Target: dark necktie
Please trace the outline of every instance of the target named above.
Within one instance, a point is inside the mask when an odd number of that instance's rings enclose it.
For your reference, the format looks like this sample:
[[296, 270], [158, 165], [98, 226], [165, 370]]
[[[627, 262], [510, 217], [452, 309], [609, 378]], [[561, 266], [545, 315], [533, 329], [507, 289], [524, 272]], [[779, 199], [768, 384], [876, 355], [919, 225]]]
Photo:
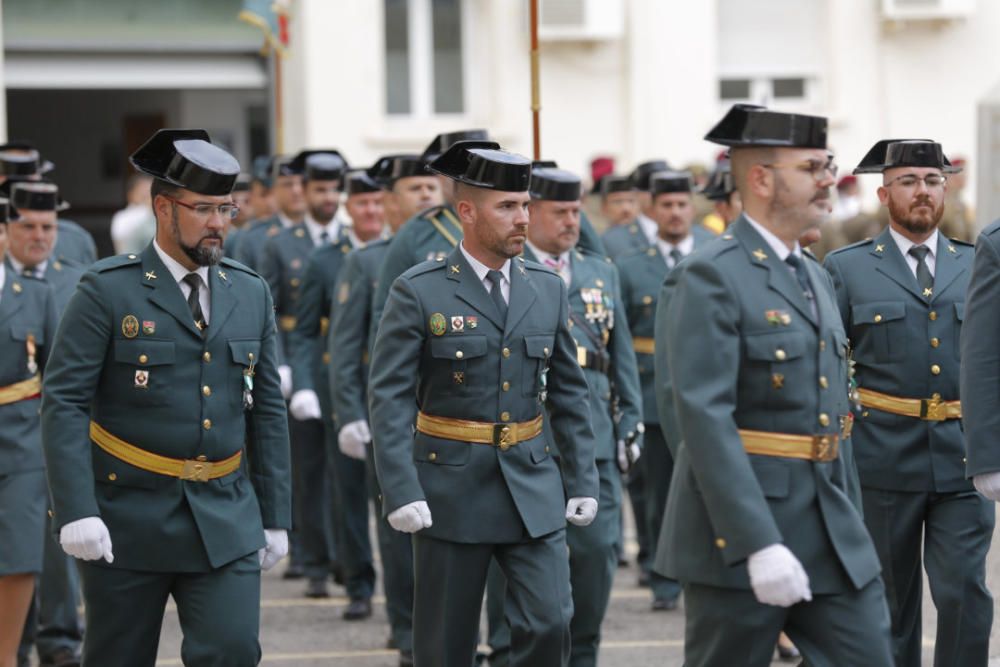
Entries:
[[320, 238], [319, 246], [321, 247], [327, 245], [330, 237], [328, 232], [325, 230], [321, 232], [319, 239]]
[[797, 280], [803, 292], [804, 298], [813, 306], [814, 295], [808, 275], [801, 259], [797, 256], [793, 254], [789, 254], [784, 261], [793, 268]]
[[187, 302], [196, 325], [201, 332], [207, 327], [200, 303], [200, 289], [201, 279], [197, 273], [189, 273], [182, 279], [191, 287]]
[[37, 271], [37, 269], [25, 267], [22, 272], [24, 276], [34, 278], [42, 278]]
[[679, 262], [683, 259], [683, 256], [677, 247], [670, 249], [669, 256], [672, 261], [671, 268], [676, 267]]
[[502, 320], [506, 321], [507, 311], [507, 304], [503, 296], [501, 289], [501, 281], [503, 277], [502, 272], [495, 270], [489, 270], [486, 275], [492, 284], [490, 292], [490, 296], [494, 303]]
[[929, 253], [930, 249], [923, 245], [918, 245], [910, 248], [908, 253], [917, 259], [916, 277], [925, 297], [929, 297], [932, 295], [933, 281], [933, 277], [926, 262], [926, 257]]

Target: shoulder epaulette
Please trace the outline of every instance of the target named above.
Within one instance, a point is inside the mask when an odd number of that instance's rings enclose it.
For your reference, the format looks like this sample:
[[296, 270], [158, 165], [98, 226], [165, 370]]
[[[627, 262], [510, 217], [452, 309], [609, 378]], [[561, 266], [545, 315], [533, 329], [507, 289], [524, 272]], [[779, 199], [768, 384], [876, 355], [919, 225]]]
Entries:
[[116, 269], [141, 263], [140, 255], [133, 253], [117, 255], [99, 260], [89, 267], [94, 271], [100, 273]]
[[811, 249], [807, 248], [802, 248], [803, 255], [818, 263], [820, 263], [818, 259]]
[[560, 276], [552, 269], [539, 263], [521, 258], [524, 268], [530, 270], [550, 274], [558, 278]]
[[228, 257], [223, 257], [220, 261], [221, 264], [229, 268], [235, 269], [257, 277], [258, 274], [246, 265]]
[[949, 238], [948, 240], [952, 243], [969, 247], [975, 247], [975, 243], [967, 241], [957, 238]]
[[651, 247], [638, 249], [635, 248], [624, 251], [615, 258], [616, 263], [622, 262], [627, 259], [642, 256], [647, 256], [651, 250], [655, 253], [657, 248]]
[[437, 259], [429, 260], [420, 263], [410, 268], [401, 275], [405, 277], [411, 278], [438, 270], [444, 270], [447, 264], [446, 258], [442, 257]]
[[866, 246], [873, 243], [875, 239], [869, 237], [859, 241], [855, 242], [829, 252], [826, 256], [829, 256], [842, 253], [849, 250]]
[[437, 205], [422, 211], [418, 213], [416, 217], [425, 218], [429, 219], [436, 216], [440, 214], [445, 210], [446, 206], [444, 205]]

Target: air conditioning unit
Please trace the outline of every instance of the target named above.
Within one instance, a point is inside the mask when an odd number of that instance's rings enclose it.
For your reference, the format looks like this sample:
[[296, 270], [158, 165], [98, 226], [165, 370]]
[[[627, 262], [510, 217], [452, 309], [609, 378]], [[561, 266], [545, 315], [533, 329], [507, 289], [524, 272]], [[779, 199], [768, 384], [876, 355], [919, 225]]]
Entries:
[[882, 15], [884, 19], [895, 21], [946, 21], [970, 18], [975, 13], [976, 0], [882, 0]]
[[538, 35], [540, 40], [555, 41], [588, 41], [611, 40], [621, 38], [624, 31], [624, 17], [623, 0], [539, 0]]

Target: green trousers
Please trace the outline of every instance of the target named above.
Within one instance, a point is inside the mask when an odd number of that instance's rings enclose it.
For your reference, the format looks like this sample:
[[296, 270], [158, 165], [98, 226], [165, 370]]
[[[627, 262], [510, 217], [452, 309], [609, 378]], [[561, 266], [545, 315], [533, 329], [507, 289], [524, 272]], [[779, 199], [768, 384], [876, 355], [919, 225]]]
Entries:
[[[659, 545], [659, 537], [664, 517], [667, 498], [674, 466], [673, 458], [659, 426], [654, 424], [646, 424], [646, 430], [643, 439], [643, 452], [639, 460], [645, 474], [645, 499], [646, 503], [645, 514], [648, 537], [651, 545]], [[679, 583], [652, 570], [650, 582], [654, 599], [673, 600], [679, 596], [681, 588]]]

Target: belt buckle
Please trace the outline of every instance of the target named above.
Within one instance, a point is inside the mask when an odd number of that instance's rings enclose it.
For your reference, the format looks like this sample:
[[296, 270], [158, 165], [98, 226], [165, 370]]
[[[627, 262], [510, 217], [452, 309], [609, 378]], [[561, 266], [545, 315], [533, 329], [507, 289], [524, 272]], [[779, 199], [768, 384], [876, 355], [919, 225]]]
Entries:
[[941, 421], [947, 419], [947, 413], [946, 406], [941, 400], [940, 394], [934, 393], [931, 399], [921, 399], [921, 418], [925, 420], [936, 421]]
[[204, 460], [184, 460], [181, 475], [181, 479], [186, 481], [203, 482], [208, 482], [210, 473], [213, 467], [214, 463]]
[[576, 351], [577, 361], [580, 366], [584, 368], [587, 366], [587, 349], [581, 346], [577, 346]]
[[812, 449], [812, 459], [816, 461], [828, 461], [832, 460], [836, 457], [837, 449], [837, 440], [836, 436], [826, 435], [817, 435], [813, 436]]
[[509, 424], [498, 424], [493, 425], [493, 435], [492, 439], [495, 446], [499, 447], [501, 451], [506, 451], [515, 444], [513, 434], [513, 430]]

